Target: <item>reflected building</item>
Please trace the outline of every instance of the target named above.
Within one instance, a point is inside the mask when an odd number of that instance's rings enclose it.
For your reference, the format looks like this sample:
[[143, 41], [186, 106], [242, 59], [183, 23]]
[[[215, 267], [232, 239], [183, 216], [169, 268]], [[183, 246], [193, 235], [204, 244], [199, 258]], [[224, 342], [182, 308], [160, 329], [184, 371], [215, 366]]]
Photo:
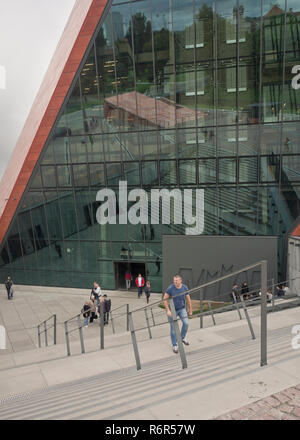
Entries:
[[[284, 277], [285, 240], [300, 215], [300, 91], [292, 88], [292, 68], [300, 63], [300, 7], [295, 0], [280, 0], [273, 4], [264, 0], [172, 0], [108, 1], [105, 7], [97, 0], [90, 0], [90, 9], [81, 12], [91, 25], [75, 30], [73, 54], [85, 45], [82, 55], [75, 56], [68, 70], [63, 67], [61, 73], [67, 83], [58, 92], [55, 88], [50, 98], [59, 103], [52, 112], [45, 106], [40, 132], [33, 133], [41, 140], [38, 152], [29, 164], [24, 156], [18, 170], [22, 173], [22, 190], [16, 191], [19, 173], [10, 184], [7, 206], [2, 208], [1, 227], [0, 270], [2, 282], [9, 274], [16, 283], [57, 286], [89, 287], [96, 278], [104, 289], [123, 288], [125, 270], [130, 267], [133, 273], [142, 273], [151, 280], [152, 290], [159, 292], [162, 287], [162, 240], [164, 235], [185, 234], [186, 224], [164, 224], [161, 209], [156, 212], [156, 222], [152, 225], [113, 224], [99, 225], [96, 214], [102, 202], [97, 201], [97, 192], [104, 188], [112, 189], [117, 195], [117, 216], [123, 208], [119, 204], [119, 181], [127, 181], [128, 189], [143, 188], [150, 194], [151, 189], [204, 189], [204, 235], [278, 235], [278, 277]], [[35, 151], [33, 135], [27, 152]], [[82, 32], [85, 43], [75, 40]], [[80, 13], [78, 1], [73, 14]], [[74, 74], [67, 85], [69, 71]]]

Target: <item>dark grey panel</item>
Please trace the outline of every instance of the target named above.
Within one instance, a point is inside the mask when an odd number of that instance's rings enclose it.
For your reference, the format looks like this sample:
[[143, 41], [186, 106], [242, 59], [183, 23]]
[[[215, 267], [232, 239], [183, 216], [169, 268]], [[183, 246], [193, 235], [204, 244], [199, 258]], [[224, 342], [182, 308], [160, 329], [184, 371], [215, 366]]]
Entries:
[[[163, 291], [172, 283], [174, 274], [178, 273], [183, 277], [183, 281], [190, 289], [225, 275], [231, 273], [262, 260], [268, 260], [268, 280], [272, 279], [277, 280], [277, 237], [213, 236], [163, 236]], [[251, 290], [260, 288], [260, 269], [258, 268], [230, 278], [212, 286], [204, 290], [204, 298], [227, 300], [231, 298], [230, 294], [233, 283], [237, 282], [240, 287], [245, 280]], [[270, 280], [267, 284], [271, 284]]]

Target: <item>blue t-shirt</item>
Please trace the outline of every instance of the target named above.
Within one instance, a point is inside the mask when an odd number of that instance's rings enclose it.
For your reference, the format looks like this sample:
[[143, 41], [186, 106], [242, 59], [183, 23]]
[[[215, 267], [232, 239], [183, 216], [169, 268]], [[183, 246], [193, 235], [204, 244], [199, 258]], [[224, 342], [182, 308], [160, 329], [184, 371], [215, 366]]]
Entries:
[[166, 293], [171, 297], [178, 296], [174, 298], [174, 302], [175, 310], [177, 311], [183, 308], [185, 308], [185, 294], [179, 295], [181, 292], [185, 292], [188, 291], [188, 287], [187, 286], [183, 284], [181, 288], [179, 289], [176, 288], [174, 284], [172, 284], [167, 288]]

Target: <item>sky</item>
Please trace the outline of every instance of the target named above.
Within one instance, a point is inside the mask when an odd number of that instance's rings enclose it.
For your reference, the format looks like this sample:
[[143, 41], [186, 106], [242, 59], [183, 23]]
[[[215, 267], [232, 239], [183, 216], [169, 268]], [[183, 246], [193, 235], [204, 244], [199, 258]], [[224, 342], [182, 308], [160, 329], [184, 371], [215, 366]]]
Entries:
[[0, 0], [0, 180], [4, 172], [25, 122], [42, 81], [76, 0]]

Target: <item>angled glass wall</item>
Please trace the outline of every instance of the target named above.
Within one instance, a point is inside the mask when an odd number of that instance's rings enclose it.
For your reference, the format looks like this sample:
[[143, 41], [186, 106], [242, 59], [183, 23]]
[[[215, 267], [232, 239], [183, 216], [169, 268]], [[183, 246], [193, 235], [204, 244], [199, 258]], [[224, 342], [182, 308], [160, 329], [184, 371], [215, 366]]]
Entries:
[[[181, 224], [173, 214], [169, 225], [165, 220], [162, 206], [151, 209], [151, 190], [204, 190], [204, 228], [201, 233], [211, 235], [277, 235], [281, 246], [285, 235], [300, 212], [299, 200], [300, 192], [300, 90], [293, 87], [294, 67], [300, 64], [300, 5], [294, 0], [270, 2], [266, 0], [154, 0], [128, 1], [114, 0], [79, 73], [70, 96], [37, 165], [1, 251], [0, 260], [1, 278], [11, 275], [16, 283], [82, 287], [89, 287], [96, 279], [104, 289], [122, 288], [124, 271], [129, 266], [134, 274], [141, 271], [151, 282], [153, 291], [160, 291], [163, 266], [162, 255], [162, 235], [167, 234], [184, 234], [190, 225], [182, 214]], [[122, 204], [119, 189], [119, 181], [127, 181], [128, 190], [144, 189], [149, 197], [148, 224], [120, 224], [119, 217], [127, 209]], [[100, 225], [96, 217], [102, 202], [97, 200], [98, 191], [105, 188], [113, 190], [116, 198], [116, 224]], [[279, 245], [279, 277], [282, 270], [283, 252]], [[134, 205], [128, 200], [127, 211]]]

